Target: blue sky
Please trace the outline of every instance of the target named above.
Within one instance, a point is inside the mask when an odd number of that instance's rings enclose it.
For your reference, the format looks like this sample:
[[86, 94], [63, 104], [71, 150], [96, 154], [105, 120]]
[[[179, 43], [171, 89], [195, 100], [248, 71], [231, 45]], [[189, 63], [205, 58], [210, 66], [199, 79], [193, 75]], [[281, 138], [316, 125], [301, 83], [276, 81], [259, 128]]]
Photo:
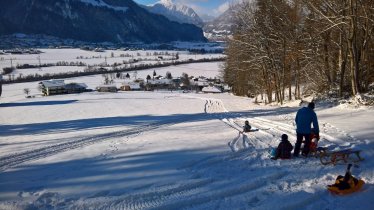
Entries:
[[[181, 3], [192, 8], [200, 15], [207, 15], [216, 16], [220, 14], [226, 10], [229, 6], [229, 3], [233, 1], [234, 0], [171, 0], [175, 3]], [[155, 3], [156, 2], [160, 0], [133, 0], [138, 3], [146, 5]]]

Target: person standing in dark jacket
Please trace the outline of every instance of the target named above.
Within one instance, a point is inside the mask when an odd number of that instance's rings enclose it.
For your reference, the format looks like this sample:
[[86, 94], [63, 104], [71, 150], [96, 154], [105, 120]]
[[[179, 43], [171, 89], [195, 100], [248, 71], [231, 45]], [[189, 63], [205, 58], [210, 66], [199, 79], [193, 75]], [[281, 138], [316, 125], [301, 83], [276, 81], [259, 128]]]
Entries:
[[309, 154], [310, 142], [311, 141], [310, 136], [312, 130], [311, 125], [312, 123], [316, 135], [319, 137], [319, 128], [318, 121], [315, 111], [314, 113], [315, 104], [312, 102], [308, 104], [308, 107], [304, 107], [298, 110], [295, 120], [297, 129], [296, 130], [297, 136], [297, 140], [295, 145], [294, 156], [297, 157], [299, 156], [301, 146], [303, 138], [305, 138], [305, 144], [302, 153], [303, 156], [307, 156]]
[[278, 146], [276, 150], [276, 155], [271, 159], [279, 159], [277, 158], [286, 159], [290, 159], [291, 157], [291, 152], [293, 148], [292, 144], [289, 142], [288, 137], [286, 134], [283, 134], [281, 137], [281, 142]]

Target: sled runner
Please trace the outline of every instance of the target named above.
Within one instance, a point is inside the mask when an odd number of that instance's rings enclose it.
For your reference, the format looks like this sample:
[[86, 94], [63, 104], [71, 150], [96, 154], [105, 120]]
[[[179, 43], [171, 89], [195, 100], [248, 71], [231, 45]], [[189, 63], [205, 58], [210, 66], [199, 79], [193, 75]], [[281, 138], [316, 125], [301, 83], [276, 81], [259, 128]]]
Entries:
[[260, 130], [257, 128], [251, 128], [251, 130], [243, 132], [246, 133], [258, 131]]
[[[345, 163], [347, 163], [349, 161], [358, 162], [364, 160], [360, 155], [361, 150], [354, 150], [349, 149], [345, 150], [331, 152], [327, 152], [327, 150], [324, 150], [320, 151], [319, 155], [321, 163], [324, 165], [332, 164], [335, 165], [340, 161], [342, 161]], [[353, 156], [356, 156], [353, 158], [349, 158]]]
[[312, 149], [310, 150], [309, 155], [311, 157], [315, 157], [317, 158], [321, 156], [321, 154], [325, 154], [327, 151], [327, 147], [318, 147], [314, 149]]
[[365, 183], [362, 179], [358, 179], [353, 176], [352, 175], [350, 170], [352, 166], [352, 164], [348, 164], [346, 172], [344, 176], [340, 175], [337, 177], [335, 183], [332, 185], [328, 185], [327, 188], [331, 193], [339, 195], [344, 195], [352, 193], [357, 191], [360, 190]]

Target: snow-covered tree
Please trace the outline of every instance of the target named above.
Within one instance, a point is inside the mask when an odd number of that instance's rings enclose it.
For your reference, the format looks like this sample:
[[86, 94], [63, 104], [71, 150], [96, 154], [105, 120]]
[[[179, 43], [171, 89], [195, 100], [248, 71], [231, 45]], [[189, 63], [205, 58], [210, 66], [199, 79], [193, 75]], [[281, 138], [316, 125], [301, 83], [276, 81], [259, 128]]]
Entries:
[[30, 92], [30, 89], [28, 88], [24, 88], [24, 93], [28, 96]]
[[166, 78], [168, 79], [172, 79], [172, 75], [171, 72], [167, 71], [166, 74]]

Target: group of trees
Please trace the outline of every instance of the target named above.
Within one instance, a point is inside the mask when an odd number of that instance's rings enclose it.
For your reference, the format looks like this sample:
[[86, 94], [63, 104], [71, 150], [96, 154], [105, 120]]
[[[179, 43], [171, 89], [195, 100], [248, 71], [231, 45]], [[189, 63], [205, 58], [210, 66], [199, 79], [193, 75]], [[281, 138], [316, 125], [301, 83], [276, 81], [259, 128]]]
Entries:
[[[80, 61], [72, 62], [63, 61], [59, 61], [55, 63], [33, 64], [27, 64], [29, 63], [23, 64], [18, 64], [16, 65], [16, 69], [26, 69], [37, 68], [41, 68], [57, 66], [87, 66], [87, 64]], [[3, 69], [4, 73], [6, 68]]]
[[362, 0], [259, 0], [255, 1], [247, 1], [236, 7], [234, 18], [236, 29], [232, 39], [230, 39], [226, 53], [228, 57], [224, 67], [223, 74], [225, 81], [232, 86], [233, 93], [241, 95], [263, 94], [267, 96], [266, 101], [271, 102], [276, 101], [281, 103], [288, 98], [300, 99], [303, 91], [318, 93], [334, 93], [339, 97], [356, 95], [367, 91], [374, 80], [374, 1]]

